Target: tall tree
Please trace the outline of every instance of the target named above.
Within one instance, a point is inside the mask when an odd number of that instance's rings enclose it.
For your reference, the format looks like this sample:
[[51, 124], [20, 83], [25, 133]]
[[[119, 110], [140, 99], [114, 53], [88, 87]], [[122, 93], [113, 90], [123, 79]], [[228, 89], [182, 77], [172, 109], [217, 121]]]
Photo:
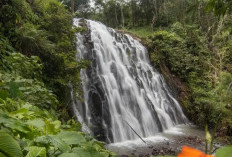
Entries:
[[75, 5], [74, 0], [71, 0], [71, 10], [73, 14], [75, 10]]
[[121, 14], [121, 18], [122, 22], [121, 20], [122, 24], [122, 27], [124, 27], [124, 23], [125, 23], [124, 19], [123, 6], [123, 0], [120, 0], [120, 8]]
[[136, 18], [135, 12], [136, 14], [136, 1], [135, 0], [131, 0], [131, 9], [132, 21], [132, 25], [135, 26], [135, 18], [136, 20], [135, 16]]

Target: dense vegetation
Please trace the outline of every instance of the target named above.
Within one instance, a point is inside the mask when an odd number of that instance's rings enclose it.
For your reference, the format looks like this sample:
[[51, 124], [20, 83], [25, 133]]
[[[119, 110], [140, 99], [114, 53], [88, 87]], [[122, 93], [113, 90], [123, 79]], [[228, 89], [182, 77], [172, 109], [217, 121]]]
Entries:
[[60, 156], [61, 157], [82, 156], [93, 156], [100, 157], [115, 156], [114, 154], [104, 149], [104, 143], [99, 142], [80, 131], [80, 124], [69, 117], [67, 107], [69, 105], [65, 98], [64, 92], [69, 90], [69, 82], [75, 85], [76, 92], [80, 86], [79, 75], [79, 70], [87, 65], [84, 61], [77, 63], [75, 57], [76, 52], [75, 43], [75, 32], [82, 30], [79, 28], [73, 28], [72, 23], [72, 16], [70, 12], [66, 10], [64, 5], [55, 0], [34, 0], [30, 1], [22, 0], [1, 0], [0, 5], [0, 101], [0, 157], [20, 157], [24, 156], [31, 157]]

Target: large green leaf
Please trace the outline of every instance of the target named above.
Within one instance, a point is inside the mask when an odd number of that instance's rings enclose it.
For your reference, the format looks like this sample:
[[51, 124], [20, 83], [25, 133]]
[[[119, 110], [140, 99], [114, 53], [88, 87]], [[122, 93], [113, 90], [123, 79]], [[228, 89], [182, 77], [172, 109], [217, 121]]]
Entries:
[[6, 132], [0, 131], [0, 152], [6, 156], [9, 157], [23, 157], [23, 155], [20, 147], [18, 143], [7, 133]]
[[65, 153], [66, 152], [70, 152], [71, 150], [71, 149], [67, 143], [66, 143], [58, 137], [54, 135], [49, 135], [51, 136], [48, 136], [50, 142], [56, 147], [60, 150]]
[[8, 157], [6, 156], [2, 153], [0, 151], [0, 157]]
[[80, 147], [76, 148], [72, 148], [74, 149], [72, 151], [78, 155], [75, 157], [107, 157], [109, 156], [108, 153], [103, 152], [99, 152], [94, 149], [93, 147], [89, 147], [88, 149], [84, 149]]
[[47, 148], [43, 147], [32, 146], [25, 149], [29, 151], [26, 156], [27, 157], [46, 157], [46, 149]]
[[13, 112], [10, 112], [9, 115], [15, 118], [17, 118], [21, 119], [25, 117], [25, 113], [26, 115], [28, 113], [28, 109], [22, 108], [18, 110]]
[[223, 147], [217, 150], [216, 155], [216, 157], [228, 157], [232, 156], [232, 146], [225, 146], [227, 147]]
[[57, 136], [53, 135], [45, 135], [47, 136], [42, 136], [37, 138], [36, 141], [36, 142], [44, 144], [52, 143], [50, 144], [52, 145], [56, 148], [57, 148], [62, 152], [64, 153], [72, 151], [71, 150], [71, 149], [67, 143], [66, 143], [61, 139]]
[[13, 130], [17, 130], [17, 131], [25, 133], [29, 133], [31, 131], [29, 127], [20, 121], [13, 118], [12, 118], [6, 114], [1, 112], [0, 113], [0, 123], [3, 123], [5, 127], [7, 127]]
[[44, 119], [38, 119], [40, 118], [37, 119], [29, 120], [25, 123], [27, 124], [35, 127], [41, 130], [42, 130], [45, 124], [43, 120]]
[[56, 121], [46, 120], [45, 119], [45, 123], [46, 127], [45, 126], [46, 130], [46, 133], [49, 134], [56, 134], [59, 130], [61, 126], [61, 122], [57, 120]]
[[39, 143], [44, 145], [45, 144], [46, 145], [50, 143], [48, 137], [46, 136], [39, 136], [41, 137], [37, 137], [35, 140], [36, 143]]
[[73, 131], [64, 131], [60, 132], [57, 136], [65, 142], [70, 145], [75, 144], [79, 144], [83, 142], [86, 142], [85, 138], [80, 133]]

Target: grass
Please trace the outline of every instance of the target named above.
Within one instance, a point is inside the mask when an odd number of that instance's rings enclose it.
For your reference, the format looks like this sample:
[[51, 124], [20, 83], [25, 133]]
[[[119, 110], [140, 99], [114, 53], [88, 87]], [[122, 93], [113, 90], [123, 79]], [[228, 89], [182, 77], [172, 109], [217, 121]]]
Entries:
[[134, 34], [141, 38], [145, 38], [152, 34], [152, 30], [151, 26], [144, 26], [142, 27], [137, 27], [130, 29], [128, 29], [124, 28], [123, 30], [132, 34]]

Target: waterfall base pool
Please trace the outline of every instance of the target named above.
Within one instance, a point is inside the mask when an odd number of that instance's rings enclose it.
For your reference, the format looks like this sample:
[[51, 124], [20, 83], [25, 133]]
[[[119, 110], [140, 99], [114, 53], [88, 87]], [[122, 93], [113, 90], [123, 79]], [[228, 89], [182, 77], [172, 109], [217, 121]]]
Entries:
[[112, 151], [117, 153], [118, 155], [123, 157], [130, 156], [148, 157], [151, 155], [175, 155], [182, 150], [182, 146], [186, 145], [203, 151], [204, 151], [205, 145], [205, 133], [202, 129], [201, 131], [197, 126], [189, 125], [177, 125], [177, 126], [171, 129], [164, 132], [151, 137], [145, 138], [142, 140], [146, 140], [146, 145], [141, 139], [128, 141], [123, 142], [110, 144], [106, 146], [106, 148]]

